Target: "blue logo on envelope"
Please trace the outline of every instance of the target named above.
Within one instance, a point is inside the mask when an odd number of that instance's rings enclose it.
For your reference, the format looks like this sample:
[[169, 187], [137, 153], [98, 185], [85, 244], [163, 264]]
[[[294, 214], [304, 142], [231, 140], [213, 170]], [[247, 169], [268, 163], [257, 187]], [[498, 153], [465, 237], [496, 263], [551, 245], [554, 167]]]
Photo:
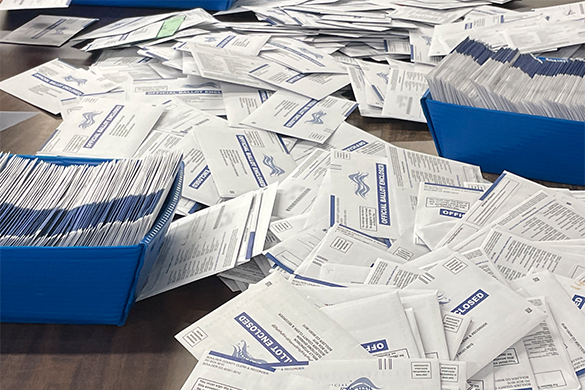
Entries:
[[79, 78], [74, 77], [74, 76], [69, 75], [64, 77], [64, 80], [69, 82], [73, 82], [77, 84], [79, 86], [83, 85], [88, 81], [87, 79]]
[[285, 170], [276, 165], [276, 164], [273, 157], [269, 155], [264, 155], [263, 162], [264, 165], [271, 169], [270, 176], [279, 176], [285, 173]]
[[352, 174], [348, 175], [348, 178], [356, 184], [355, 194], [365, 199], [366, 195], [370, 192], [370, 187], [365, 183], [365, 179], [368, 175], [368, 173], [364, 173], [359, 172]]
[[362, 377], [357, 379], [350, 384], [346, 387], [341, 387], [340, 390], [368, 390], [381, 389], [373, 384], [373, 383], [369, 378], [365, 377]]
[[95, 117], [101, 114], [103, 112], [96, 111], [92, 111], [90, 112], [86, 112], [82, 114], [84, 120], [80, 123], [78, 127], [82, 129], [85, 129], [95, 124]]
[[247, 345], [245, 341], [243, 339], [241, 342], [235, 345], [233, 345], [233, 350], [232, 357], [234, 357], [247, 361], [258, 364], [268, 364], [268, 362], [262, 359], [258, 359], [251, 356], [247, 349]]
[[54, 32], [55, 35], [63, 35], [64, 31], [68, 29], [67, 27], [59, 27], [55, 29]]
[[318, 111], [311, 114], [312, 115], [312, 119], [306, 121], [306, 123], [318, 124], [322, 124], [324, 123], [322, 119], [323, 117], [327, 115], [325, 112], [321, 111]]
[[388, 75], [390, 75], [386, 72], [381, 72], [377, 73], [377, 75], [378, 76], [384, 80], [387, 85], [388, 83]]

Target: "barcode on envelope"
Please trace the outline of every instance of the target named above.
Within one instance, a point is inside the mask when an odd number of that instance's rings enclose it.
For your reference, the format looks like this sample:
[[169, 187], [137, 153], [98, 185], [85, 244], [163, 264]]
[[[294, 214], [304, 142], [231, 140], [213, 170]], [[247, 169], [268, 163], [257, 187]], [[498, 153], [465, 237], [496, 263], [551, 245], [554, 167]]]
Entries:
[[432, 282], [435, 278], [434, 276], [427, 272], [426, 272], [423, 274], [419, 275], [418, 279], [422, 282], [427, 285]]
[[187, 343], [189, 345], [193, 347], [203, 340], [207, 338], [207, 334], [197, 327], [188, 333], [183, 336], [183, 338]]
[[286, 210], [288, 212], [290, 212], [311, 190], [311, 188], [306, 188], [290, 205]]
[[392, 358], [378, 358], [379, 370], [391, 370], [392, 368]]

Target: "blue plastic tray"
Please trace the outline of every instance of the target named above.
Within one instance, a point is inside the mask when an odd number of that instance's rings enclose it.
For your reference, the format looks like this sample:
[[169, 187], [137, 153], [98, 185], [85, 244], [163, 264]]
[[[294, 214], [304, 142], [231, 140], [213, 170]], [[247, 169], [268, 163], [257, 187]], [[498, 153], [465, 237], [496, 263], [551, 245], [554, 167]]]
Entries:
[[[183, 168], [182, 163], [179, 171], [153, 227], [138, 245], [115, 247], [0, 247], [0, 321], [5, 322], [94, 324], [106, 324], [123, 325], [134, 302], [136, 290], [141, 288], [160, 250], [164, 236], [171, 222], [180, 197], [183, 177]], [[43, 160], [62, 165], [80, 164], [85, 163], [94, 165], [104, 161], [96, 159], [37, 157]], [[32, 156], [21, 157], [36, 158]]]
[[221, 11], [229, 9], [236, 0], [153, 0], [81, 0], [72, 0], [72, 4], [118, 7], [135, 7], [158, 8], [190, 9], [197, 8], [201, 8], [212, 11]]
[[462, 106], [434, 101], [428, 90], [420, 101], [437, 150], [440, 156], [481, 166], [483, 172], [498, 173], [506, 170], [528, 178], [579, 185], [585, 185], [585, 122], [580, 122], [537, 116]]

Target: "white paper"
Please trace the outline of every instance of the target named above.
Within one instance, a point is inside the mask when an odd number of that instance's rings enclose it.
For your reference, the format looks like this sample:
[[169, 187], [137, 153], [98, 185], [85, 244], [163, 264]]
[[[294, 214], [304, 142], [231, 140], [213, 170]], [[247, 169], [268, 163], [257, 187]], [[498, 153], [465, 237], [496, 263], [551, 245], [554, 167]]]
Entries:
[[180, 219], [172, 223], [166, 235], [159, 256], [147, 278], [146, 283], [138, 295], [138, 301], [149, 297], [226, 270], [234, 267], [235, 265], [254, 193], [249, 193], [235, 199], [204, 209]]
[[490, 231], [482, 246], [485, 252], [503, 275], [509, 280], [513, 280], [525, 276], [532, 270], [545, 269], [556, 274], [572, 278], [585, 271], [585, 256], [564, 252], [550, 248], [547, 244], [530, 241], [498, 229], [495, 229]]
[[342, 122], [332, 135], [323, 143], [319, 144], [311, 141], [301, 140], [297, 142], [291, 151], [291, 154], [298, 163], [306, 158], [316, 149], [321, 149], [325, 150], [336, 149], [364, 154], [382, 156], [386, 156], [386, 142], [376, 136], [346, 122]]
[[260, 81], [250, 76], [248, 72], [264, 64], [265, 60], [254, 56], [237, 53], [232, 53], [224, 49], [192, 43], [188, 44], [198, 69], [202, 77], [256, 88], [267, 89], [272, 89], [271, 85]]
[[477, 166], [396, 147], [389, 144], [387, 148], [388, 158], [394, 168], [389, 170], [389, 176], [392, 183], [390, 190], [392, 191], [391, 198], [395, 204], [396, 213], [395, 220], [401, 232], [411, 225], [415, 215], [416, 197], [418, 193], [419, 183], [426, 182], [456, 186], [462, 186], [465, 181], [482, 181], [481, 169]]
[[243, 120], [264, 103], [274, 92], [269, 90], [254, 88], [236, 84], [222, 82], [220, 85], [228, 122], [231, 127], [239, 127], [242, 120]]
[[267, 250], [264, 254], [268, 259], [276, 264], [287, 272], [292, 273], [301, 265], [304, 260], [315, 248], [321, 241], [325, 235], [327, 230], [316, 226], [312, 225], [297, 234], [284, 240], [276, 245]]
[[436, 246], [442, 246], [446, 244], [456, 245], [472, 235], [488, 224], [494, 221], [501, 215], [515, 207], [521, 202], [527, 199], [535, 193], [545, 187], [529, 180], [513, 174], [509, 172], [504, 172], [470, 209], [441, 241]]
[[72, 0], [5, 0], [0, 3], [0, 10], [12, 10], [29, 9], [52, 8], [67, 8]]
[[400, 299], [404, 307], [413, 309], [420, 335], [423, 348], [424, 357], [445, 360], [450, 360], [441, 314], [441, 311], [437, 297], [437, 291], [427, 291], [412, 295], [400, 294]]
[[390, 285], [399, 288], [403, 288], [418, 278], [418, 277], [425, 272], [408, 264], [402, 264], [395, 261], [391, 261], [378, 258], [372, 266], [364, 284], [373, 285]]
[[531, 303], [549, 315], [541, 324], [522, 339], [527, 352], [536, 381], [539, 388], [564, 389], [577, 389], [579, 386], [579, 381], [572, 367], [571, 362], [557, 326], [552, 317], [545, 298], [541, 297], [527, 298]]
[[536, 381], [526, 349], [524, 345], [523, 340], [519, 340], [493, 360], [493, 372], [496, 389], [508, 390], [525, 389], [529, 388], [532, 389], [538, 388]]
[[192, 42], [203, 45], [221, 48], [235, 53], [239, 53], [256, 56], [271, 36], [267, 34], [236, 34], [228, 32], [222, 32], [220, 33], [215, 33], [200, 35], [191, 38], [185, 41], [188, 42]]
[[313, 204], [330, 163], [330, 153], [322, 150], [317, 149], [292, 171], [291, 174], [279, 183], [277, 197], [273, 213], [274, 216], [283, 219], [308, 212]]
[[547, 271], [539, 271], [530, 274], [529, 276], [515, 280], [512, 284], [514, 288], [520, 288], [531, 296], [544, 296], [549, 306], [550, 312], [557, 325], [564, 343], [566, 347], [574, 370], [578, 377], [582, 377], [585, 373], [585, 327], [582, 326], [585, 318], [585, 314], [578, 309], [573, 303], [562, 287], [556, 281], [553, 275]]
[[346, 73], [345, 69], [332, 57], [326, 53], [312, 47], [298, 40], [289, 38], [272, 38], [265, 48], [273, 48], [277, 50], [268, 50], [260, 53], [260, 57], [276, 62], [302, 73]]
[[421, 107], [420, 100], [429, 87], [425, 77], [434, 67], [421, 64], [412, 64], [396, 61], [389, 61], [391, 70], [388, 75], [388, 80], [383, 109], [382, 114], [388, 117], [425, 123], [427, 122]]
[[471, 323], [471, 317], [449, 312], [442, 314], [443, 327], [444, 331], [450, 359], [454, 359], [462, 341]]
[[348, 265], [332, 263], [327, 263], [322, 265], [317, 279], [331, 283], [345, 285], [354, 284], [359, 285], [364, 283], [370, 271], [370, 267], [362, 266]]
[[249, 72], [250, 75], [256, 78], [274, 86], [276, 88], [289, 90], [289, 91], [318, 100], [323, 99], [349, 84], [349, 79], [347, 75], [343, 74], [335, 74], [319, 73], [303, 74], [279, 64], [273, 63], [267, 63]]

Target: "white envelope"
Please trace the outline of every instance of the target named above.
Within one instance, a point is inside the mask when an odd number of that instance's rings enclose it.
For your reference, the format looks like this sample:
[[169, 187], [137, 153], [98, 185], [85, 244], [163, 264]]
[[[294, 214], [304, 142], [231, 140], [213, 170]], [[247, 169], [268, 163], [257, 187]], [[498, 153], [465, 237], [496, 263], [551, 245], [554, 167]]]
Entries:
[[257, 189], [282, 180], [293, 171], [296, 165], [277, 134], [261, 130], [228, 128], [226, 121], [213, 117], [207, 124], [203, 124], [193, 130], [214, 178], [220, 196], [227, 198], [238, 196], [248, 191]]
[[70, 38], [89, 25], [98, 20], [98, 19], [81, 18], [49, 15], [39, 15], [33, 19], [1, 38], [0, 42], [36, 45], [56, 46], [60, 46], [70, 39]]
[[274, 388], [291, 390], [302, 388], [308, 388], [318, 390], [330, 390], [329, 384], [322, 383], [306, 378], [285, 373], [277, 372], [272, 368], [260, 365], [238, 356], [233, 356], [214, 351], [207, 351], [200, 360], [181, 389], [188, 390], [217, 388], [246, 390], [269, 389]]
[[385, 158], [340, 151], [335, 150], [333, 154], [330, 168], [332, 185], [329, 209], [331, 224], [337, 222], [351, 228], [372, 236], [393, 239], [398, 237], [389, 191], [390, 191], [389, 178], [392, 169]]
[[232, 200], [204, 209], [180, 219], [172, 223], [166, 235], [158, 258], [148, 276], [145, 285], [138, 294], [138, 300], [147, 298], [194, 281], [229, 269], [235, 266], [254, 194], [252, 192]]
[[91, 93], [98, 93], [110, 91], [116, 88], [118, 84], [83, 69], [76, 68], [62, 61], [55, 59], [0, 82], [0, 89], [29, 103], [55, 114], [60, 113], [59, 100]]
[[279, 183], [277, 197], [273, 213], [274, 217], [285, 218], [291, 217], [308, 212], [312, 206], [330, 164], [330, 153], [319, 149], [316, 149], [291, 172], [292, 173]]
[[526, 277], [515, 280], [510, 284], [515, 288], [520, 288], [528, 296], [544, 296], [549, 306], [550, 312], [559, 329], [562, 339], [565, 345], [575, 372], [580, 379], [585, 375], [585, 327], [582, 326], [585, 319], [585, 314], [571, 301], [569, 296], [559, 284], [549, 271], [542, 271], [533, 272]]
[[386, 293], [321, 308], [322, 311], [339, 324], [359, 341], [364, 349], [374, 356], [379, 357], [408, 358], [416, 358], [420, 357], [418, 349], [410, 328], [406, 315], [397, 292], [388, 292]]
[[424, 359], [393, 359], [384, 357], [375, 359], [363, 360], [345, 360], [312, 362], [298, 370], [290, 371], [296, 375], [312, 379], [329, 384], [336, 390], [349, 389], [385, 389], [398, 388], [404, 390], [438, 390], [440, 386], [439, 364], [438, 360]]
[[228, 355], [234, 355], [259, 364], [275, 367], [282, 366], [296, 366], [314, 360], [357, 359], [368, 359], [369, 355], [354, 338], [302, 296], [298, 291], [278, 274], [274, 273], [268, 277], [180, 332], [175, 337], [185, 348], [197, 358], [201, 358], [210, 345], [218, 352]]
[[38, 153], [44, 155], [79, 156], [110, 158], [130, 158], [135, 152], [146, 137], [164, 111], [163, 107], [155, 107], [150, 104], [109, 99], [99, 99], [91, 104], [85, 104], [81, 110], [72, 112], [53, 134]]
[[346, 73], [345, 69], [332, 57], [326, 53], [312, 47], [299, 40], [288, 38], [272, 38], [264, 49], [277, 49], [275, 50], [267, 50], [260, 53], [260, 57], [276, 62], [302, 73]]
[[229, 126], [236, 127], [240, 126], [240, 122], [248, 116], [265, 102], [275, 92], [268, 90], [255, 88], [231, 83], [221, 82], [220, 84]]
[[249, 72], [250, 75], [272, 85], [276, 88], [288, 90], [292, 92], [318, 100], [323, 99], [349, 84], [349, 78], [346, 74], [308, 73], [303, 74], [279, 64], [273, 63], [267, 63]]
[[380, 257], [385, 259], [392, 260], [403, 264], [403, 260], [387, 253], [388, 246], [376, 239], [341, 225], [335, 224], [330, 228], [321, 242], [294, 272], [307, 277], [318, 278], [322, 265], [329, 263], [364, 266], [370, 266]]
[[429, 183], [420, 183], [419, 188], [414, 228], [414, 234], [422, 239], [429, 248], [436, 248], [439, 241], [471, 207], [479, 198], [484, 191], [462, 187], [447, 186], [439, 184]]
[[386, 142], [376, 136], [346, 122], [342, 122], [332, 135], [323, 143], [321, 144], [310, 141], [302, 140], [298, 141], [292, 149], [291, 154], [297, 163], [305, 159], [316, 149], [322, 149], [326, 150], [335, 149], [371, 155], [386, 156]]
[[568, 354], [557, 325], [551, 315], [545, 297], [534, 297], [526, 299], [531, 303], [538, 307], [549, 315], [541, 324], [522, 339], [528, 353], [528, 357], [535, 377], [536, 382], [539, 388], [543, 388], [548, 387], [562, 390], [575, 389], [579, 388], [579, 381], [574, 371]]
[[337, 128], [351, 113], [358, 106], [355, 102], [331, 96], [325, 98], [319, 101], [289, 91], [281, 90], [273, 95], [256, 110], [251, 113], [248, 117], [241, 121], [241, 124], [298, 138], [320, 143], [325, 142]]
[[416, 281], [407, 286], [406, 289], [422, 289], [426, 288], [439, 290], [439, 301], [446, 310], [459, 314], [472, 316], [473, 320], [468, 333], [462, 342], [455, 359], [467, 362], [468, 375], [472, 376], [492, 360], [531, 330], [546, 317], [544, 313], [525, 301], [522, 297], [484, 272], [464, 257], [458, 255], [454, 255], [448, 259], [443, 261], [423, 275]]
[[538, 388], [536, 381], [526, 349], [524, 345], [523, 340], [519, 340], [493, 360], [493, 372], [495, 385], [497, 389], [508, 390], [533, 389]]

